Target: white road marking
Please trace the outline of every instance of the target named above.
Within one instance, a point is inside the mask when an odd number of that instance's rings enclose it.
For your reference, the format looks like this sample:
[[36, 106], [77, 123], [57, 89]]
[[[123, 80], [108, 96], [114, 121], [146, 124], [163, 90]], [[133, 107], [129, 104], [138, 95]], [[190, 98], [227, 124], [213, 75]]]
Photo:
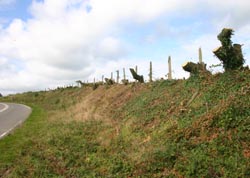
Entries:
[[31, 110], [31, 108], [30, 107], [23, 104], [18, 104], [24, 107], [29, 110]]
[[7, 132], [4, 133], [0, 135], [0, 139], [9, 133]]
[[0, 112], [2, 112], [8, 109], [9, 107], [7, 104], [1, 103], [0, 104], [4, 106], [4, 108], [0, 110]]
[[7, 131], [0, 135], [0, 139], [8, 134], [15, 128], [23, 122], [24, 121], [19, 121], [16, 125]]

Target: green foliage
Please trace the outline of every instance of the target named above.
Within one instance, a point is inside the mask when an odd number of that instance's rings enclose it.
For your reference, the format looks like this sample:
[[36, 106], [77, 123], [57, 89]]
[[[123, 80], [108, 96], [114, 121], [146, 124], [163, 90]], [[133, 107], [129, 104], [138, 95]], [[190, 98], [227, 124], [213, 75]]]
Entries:
[[152, 155], [153, 157], [151, 161], [152, 161], [149, 167], [147, 168], [151, 169], [147, 171], [151, 171], [156, 172], [163, 171], [165, 168], [172, 169], [176, 163], [176, 161], [180, 153], [179, 152], [178, 144], [172, 142], [167, 144], [165, 149], [161, 150], [154, 150], [153, 154]]
[[231, 36], [232, 36], [234, 31], [231, 29], [227, 29], [225, 27], [217, 37], [219, 41], [220, 39], [222, 46], [223, 46], [227, 48], [230, 48], [232, 45]]
[[[31, 92], [2, 98], [1, 101], [13, 101], [29, 104], [33, 103], [33, 112], [31, 116], [23, 126], [15, 131], [13, 135], [8, 136], [0, 141], [0, 176], [5, 177], [210, 177], [250, 177], [250, 136], [250, 72], [246, 70], [208, 76], [193, 76], [187, 80], [161, 80], [142, 85], [137, 83], [127, 87], [122, 94], [113, 92], [114, 86], [104, 87], [98, 87], [95, 92], [90, 89], [87, 93], [87, 88], [74, 88], [60, 89], [53, 91], [33, 93]], [[104, 111], [111, 114], [103, 119], [90, 119], [83, 121], [74, 121], [74, 115], [68, 108], [82, 107], [87, 98], [91, 100], [98, 98], [94, 113], [98, 114], [101, 102], [108, 102], [107, 106]], [[109, 102], [105, 96], [96, 95], [105, 92], [114, 93]], [[195, 92], [197, 95], [190, 104], [186, 104], [193, 98]], [[138, 87], [144, 87], [143, 92], [138, 92]], [[124, 104], [117, 105], [118, 100]], [[105, 115], [101, 112], [101, 116]]]
[[250, 132], [249, 118], [250, 120], [250, 108], [249, 106], [245, 107], [235, 106], [231, 106], [233, 107], [230, 107], [220, 115], [216, 116], [218, 117], [214, 120], [217, 126], [227, 129], [238, 128], [236, 127], [242, 126], [245, 130], [249, 130]]
[[234, 31], [232, 29], [224, 28], [221, 32], [217, 37], [220, 41], [222, 45], [222, 46], [215, 51], [214, 52], [217, 57], [223, 62], [223, 66], [226, 71], [231, 70], [242, 68], [245, 61], [242, 54], [241, 45], [239, 44], [232, 44], [231, 37], [232, 36]]

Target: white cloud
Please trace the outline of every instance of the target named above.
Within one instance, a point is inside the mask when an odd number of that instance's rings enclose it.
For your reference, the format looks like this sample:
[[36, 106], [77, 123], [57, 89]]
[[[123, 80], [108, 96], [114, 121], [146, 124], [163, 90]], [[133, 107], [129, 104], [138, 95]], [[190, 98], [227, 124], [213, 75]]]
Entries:
[[[5, 29], [1, 29], [0, 39], [2, 43], [0, 45], [0, 56], [7, 58], [9, 63], [13, 59], [17, 59], [24, 63], [25, 68], [19, 74], [13, 74], [12, 80], [25, 81], [29, 81], [30, 85], [34, 85], [34, 88], [38, 87], [36, 82], [32, 81], [43, 78], [53, 82], [59, 79], [67, 81], [67, 80], [87, 77], [94, 68], [93, 61], [96, 65], [106, 60], [117, 58], [126, 55], [127, 49], [115, 35], [119, 29], [118, 25], [122, 20], [131, 19], [137, 17], [135, 21], [145, 22], [154, 18], [164, 11], [164, 1], [160, 0], [156, 3], [152, 1], [144, 1], [140, 0], [134, 1], [118, 1], [111, 0], [107, 1], [63, 0], [46, 0], [44, 1], [33, 1], [30, 11], [33, 17], [26, 21], [19, 19], [14, 19], [10, 25]], [[7, 86], [11, 88], [22, 88], [22, 85], [12, 84], [6, 85], [6, 81], [0, 80], [1, 86]], [[86, 7], [92, 6], [92, 10], [88, 13]], [[140, 8], [142, 3], [146, 5], [145, 8]], [[48, 84], [50, 82], [45, 82], [44, 85]]]
[[95, 57], [99, 58], [112, 59], [116, 59], [124, 55], [126, 55], [128, 49], [124, 44], [123, 45], [119, 39], [112, 37], [107, 37], [102, 40], [99, 41], [99, 44], [97, 44], [96, 48], [94, 53]]
[[237, 2], [233, 0], [230, 0], [226, 2], [222, 1], [218, 1], [212, 0], [214, 1], [206, 1], [206, 3], [204, 5], [207, 7], [206, 10], [212, 12], [213, 15], [217, 17], [214, 21], [215, 25], [219, 26], [219, 28], [222, 28], [226, 26], [229, 26], [235, 29], [237, 29], [243, 25], [248, 24], [249, 22], [249, 18], [247, 18], [250, 14], [249, 8], [248, 8], [250, 5], [250, 1], [242, 0], [238, 0]]
[[[141, 58], [129, 57], [129, 53], [135, 49], [130, 49], [131, 44], [124, 39], [126, 35], [126, 29], [131, 28], [133, 29], [133, 25], [141, 25], [150, 23], [157, 19], [162, 18], [161, 23], [167, 23], [149, 27], [155, 29], [149, 34], [145, 34], [145, 38], [151, 43], [156, 43], [161, 40], [163, 36], [176, 36], [181, 46], [172, 53], [174, 76], [179, 77], [188, 75], [181, 68], [181, 64], [187, 59], [196, 57], [198, 47], [202, 46], [205, 56], [211, 57], [211, 51], [218, 43], [216, 37], [218, 31], [221, 27], [217, 22], [221, 22], [223, 26], [233, 24], [241, 33], [248, 34], [249, 22], [242, 12], [250, 15], [247, 9], [249, 3], [243, 0], [236, 3], [231, 2], [218, 4], [215, 0], [210, 1], [154, 0], [107, 0], [103, 1], [97, 0], [45, 0], [43, 1], [32, 1], [32, 5], [28, 8], [32, 16], [29, 20], [13, 19], [9, 26], [5, 28], [0, 28], [0, 63], [1, 67], [0, 76], [6, 76], [0, 79], [0, 90], [20, 91], [51, 87], [79, 79], [93, 78], [94, 76], [109, 75], [111, 71], [124, 67], [128, 68], [136, 64], [141, 67], [143, 75], [147, 75], [148, 65], [149, 61], [142, 60]], [[201, 36], [197, 35], [196, 39], [191, 40], [189, 35], [195, 28], [199, 29], [199, 25], [193, 26], [196, 23], [188, 24], [181, 24], [174, 27], [169, 26], [171, 19], [177, 16], [191, 16], [195, 17], [204, 15], [203, 12], [211, 16], [211, 32], [205, 34]], [[167, 65], [167, 56], [163, 56], [161, 60], [153, 60], [156, 69], [155, 76], [157, 78], [163, 77], [166, 73], [165, 68]], [[0, 5], [9, 4], [15, 2], [12, 0], [0, 1]], [[239, 40], [245, 40], [246, 38], [240, 36]], [[247, 43], [248, 45], [250, 40], [248, 38]]]

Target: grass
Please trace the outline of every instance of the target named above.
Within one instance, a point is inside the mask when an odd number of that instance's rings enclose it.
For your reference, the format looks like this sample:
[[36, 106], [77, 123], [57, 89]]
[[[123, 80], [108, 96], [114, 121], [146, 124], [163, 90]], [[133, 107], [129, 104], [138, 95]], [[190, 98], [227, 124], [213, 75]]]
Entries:
[[45, 112], [44, 112], [41, 108], [33, 106], [33, 111], [31, 115], [27, 121], [19, 128], [16, 129], [14, 133], [8, 136], [1, 140], [0, 145], [0, 152], [3, 154], [0, 154], [0, 175], [7, 175], [10, 169], [14, 165], [16, 160], [23, 156], [23, 151], [24, 153], [26, 149], [32, 149], [32, 143], [35, 139], [36, 140], [40, 138], [44, 132], [43, 127], [45, 123], [44, 118], [46, 118]]
[[5, 177], [250, 177], [250, 141], [248, 136], [250, 132], [250, 71], [238, 71], [233, 73], [227, 73], [210, 76], [192, 77], [188, 80], [156, 81], [150, 84], [117, 85], [108, 87], [100, 86], [94, 90], [90, 87], [61, 89], [45, 92], [30, 92], [3, 98], [2, 100], [20, 102], [33, 106], [33, 113], [27, 121], [11, 135], [0, 140], [0, 176]]

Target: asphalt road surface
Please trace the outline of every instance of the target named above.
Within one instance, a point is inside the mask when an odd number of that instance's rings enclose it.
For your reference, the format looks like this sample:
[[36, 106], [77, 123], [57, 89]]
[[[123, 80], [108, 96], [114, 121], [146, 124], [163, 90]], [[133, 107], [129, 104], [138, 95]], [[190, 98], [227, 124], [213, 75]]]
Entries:
[[0, 103], [0, 139], [7, 135], [15, 128], [23, 122], [24, 122], [25, 119], [27, 119], [31, 112], [31, 108], [27, 106], [21, 104], [5, 103]]

